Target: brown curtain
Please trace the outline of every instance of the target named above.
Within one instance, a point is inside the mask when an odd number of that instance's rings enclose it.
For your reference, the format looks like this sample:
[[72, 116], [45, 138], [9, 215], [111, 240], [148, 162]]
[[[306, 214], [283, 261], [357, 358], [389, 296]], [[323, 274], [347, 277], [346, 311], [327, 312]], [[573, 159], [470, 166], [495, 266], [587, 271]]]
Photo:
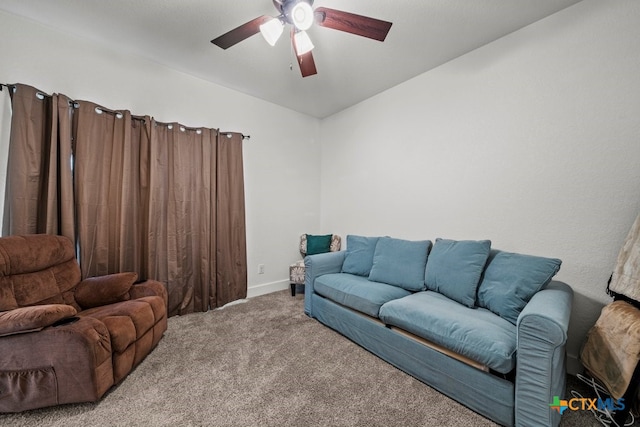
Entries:
[[242, 141], [242, 135], [236, 133], [218, 134], [217, 157], [218, 161], [217, 190], [217, 220], [216, 224], [217, 244], [217, 293], [215, 303], [211, 300], [211, 306], [221, 306], [229, 302], [246, 297], [247, 288], [246, 239], [244, 191]]
[[220, 136], [216, 130], [200, 128], [196, 129], [187, 128], [177, 123], [166, 124], [153, 122], [151, 128], [151, 151], [150, 180], [152, 188], [150, 206], [150, 242], [149, 275], [167, 284], [170, 315], [208, 310], [245, 297], [247, 284], [245, 218], [241, 135]]
[[64, 234], [76, 241], [79, 250], [78, 257], [83, 277], [127, 271], [137, 272], [141, 279], [156, 279], [166, 284], [169, 295], [169, 315], [208, 310], [246, 296], [247, 280], [242, 135], [234, 133], [220, 135], [217, 130], [204, 128], [192, 129], [180, 125], [157, 123], [149, 117], [135, 117], [128, 111], [112, 111], [88, 101], [74, 101], [75, 110], [63, 95], [39, 98], [36, 89], [19, 85], [12, 103], [13, 108], [7, 189], [9, 214], [4, 217], [9, 234], [37, 233]]
[[3, 219], [3, 235], [43, 233], [64, 235], [75, 241], [74, 222], [74, 199], [72, 177], [72, 107], [68, 98], [62, 94], [49, 96], [30, 86], [18, 84], [12, 96], [12, 108], [11, 131], [5, 199], [5, 213]]
[[208, 310], [211, 296], [216, 294], [215, 273], [216, 269], [215, 248], [215, 211], [216, 143], [217, 131], [208, 129], [188, 129], [177, 123], [166, 124], [152, 123], [151, 165], [151, 185], [153, 189], [150, 206], [150, 256], [149, 263], [151, 276], [167, 284], [170, 315]]
[[75, 180], [79, 259], [83, 278], [123, 271], [134, 271], [143, 277], [147, 277], [147, 266], [146, 261], [148, 249], [147, 226], [147, 214], [149, 186], [149, 149], [150, 143], [149, 118], [132, 116], [129, 111], [111, 111], [88, 101], [78, 101], [74, 119], [75, 135]]
[[[10, 92], [12, 88], [6, 87], [0, 84], [0, 218], [2, 218], [4, 214], [5, 194], [9, 149], [12, 111], [11, 102], [11, 97]], [[2, 221], [0, 221], [0, 236], [2, 232]]]

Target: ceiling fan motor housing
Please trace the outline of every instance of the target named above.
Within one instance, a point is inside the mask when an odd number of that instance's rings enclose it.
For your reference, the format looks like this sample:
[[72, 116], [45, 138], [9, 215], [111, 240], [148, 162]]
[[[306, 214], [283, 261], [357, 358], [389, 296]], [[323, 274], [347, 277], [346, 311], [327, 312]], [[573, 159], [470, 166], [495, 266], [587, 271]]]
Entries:
[[[273, 0], [274, 5], [278, 11], [280, 11], [282, 19], [287, 23], [298, 27], [296, 24], [296, 19], [294, 16], [294, 8], [300, 3], [305, 3], [309, 5], [310, 8], [313, 4], [313, 0]], [[313, 21], [313, 12], [311, 12], [311, 18]]]

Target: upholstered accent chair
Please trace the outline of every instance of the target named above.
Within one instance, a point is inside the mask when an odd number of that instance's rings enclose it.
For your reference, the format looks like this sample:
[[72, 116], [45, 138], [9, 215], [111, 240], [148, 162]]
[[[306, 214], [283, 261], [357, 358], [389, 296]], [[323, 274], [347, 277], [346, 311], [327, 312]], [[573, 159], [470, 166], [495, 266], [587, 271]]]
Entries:
[[67, 237], [48, 235], [0, 237], [0, 412], [16, 412], [59, 404], [98, 401], [111, 387], [124, 379], [157, 345], [167, 328], [167, 291], [162, 283], [151, 280], [137, 282], [137, 273], [120, 273], [81, 280], [81, 272], [76, 260], [73, 243]]
[[[302, 257], [315, 254], [329, 252], [335, 252], [341, 250], [341, 237], [335, 234], [329, 235], [318, 235], [302, 234], [300, 237], [299, 250]], [[290, 265], [289, 272], [291, 291], [292, 296], [296, 296], [296, 287], [299, 285], [304, 285], [305, 279], [305, 271], [304, 258]]]

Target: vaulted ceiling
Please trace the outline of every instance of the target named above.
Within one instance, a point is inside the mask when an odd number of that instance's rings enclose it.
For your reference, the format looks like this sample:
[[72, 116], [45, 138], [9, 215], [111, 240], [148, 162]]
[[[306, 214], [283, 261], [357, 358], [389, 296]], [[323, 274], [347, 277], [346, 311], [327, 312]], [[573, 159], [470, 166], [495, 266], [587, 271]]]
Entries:
[[336, 9], [389, 21], [394, 23], [385, 41], [381, 42], [326, 28], [315, 26], [307, 31], [315, 46], [313, 53], [318, 75], [302, 78], [286, 31], [273, 48], [258, 34], [226, 50], [209, 43], [212, 39], [260, 15], [278, 15], [272, 0], [1, 0], [0, 10], [26, 17], [52, 28], [100, 43], [117, 50], [140, 56], [197, 77], [318, 118], [328, 116], [578, 2], [578, 0], [317, 0], [312, 5]]

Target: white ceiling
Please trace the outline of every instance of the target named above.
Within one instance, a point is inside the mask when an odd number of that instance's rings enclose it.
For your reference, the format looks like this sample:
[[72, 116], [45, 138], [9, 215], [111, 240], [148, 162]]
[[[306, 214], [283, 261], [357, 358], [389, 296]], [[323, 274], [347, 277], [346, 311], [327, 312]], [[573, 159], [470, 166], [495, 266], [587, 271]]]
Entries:
[[225, 51], [212, 44], [210, 40], [260, 15], [278, 15], [272, 0], [0, 0], [0, 9], [29, 18], [64, 32], [97, 41], [114, 49], [139, 55], [166, 66], [312, 116], [322, 118], [330, 115], [580, 1], [576, 0], [316, 0], [314, 5], [337, 9], [393, 22], [385, 43], [314, 25], [308, 32], [315, 45], [313, 53], [318, 75], [302, 78], [285, 32], [274, 48], [270, 46], [257, 34]]

